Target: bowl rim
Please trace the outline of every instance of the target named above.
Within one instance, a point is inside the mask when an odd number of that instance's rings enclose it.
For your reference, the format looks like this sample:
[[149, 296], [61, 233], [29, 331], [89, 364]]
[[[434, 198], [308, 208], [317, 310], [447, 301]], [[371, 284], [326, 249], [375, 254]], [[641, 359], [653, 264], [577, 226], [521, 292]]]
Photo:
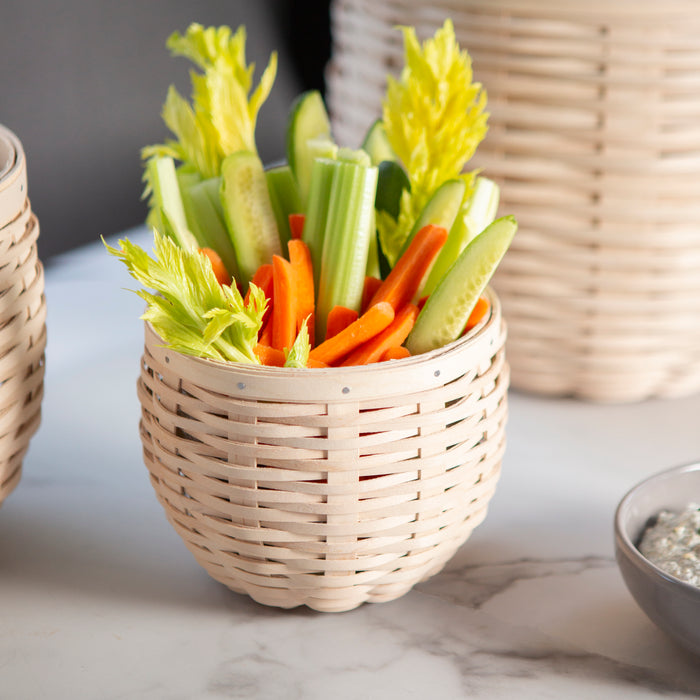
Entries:
[[[638, 568], [642, 569], [647, 575], [658, 577], [669, 583], [679, 587], [688, 596], [700, 599], [700, 587], [693, 585], [678, 578], [662, 569], [643, 555], [622, 523], [622, 517], [625, 510], [642, 489], [655, 482], [666, 481], [682, 474], [700, 471], [700, 461], [675, 466], [651, 475], [630, 488], [621, 499], [616, 509], [614, 519], [614, 527], [617, 545]], [[649, 517], [657, 515], [653, 512]]]

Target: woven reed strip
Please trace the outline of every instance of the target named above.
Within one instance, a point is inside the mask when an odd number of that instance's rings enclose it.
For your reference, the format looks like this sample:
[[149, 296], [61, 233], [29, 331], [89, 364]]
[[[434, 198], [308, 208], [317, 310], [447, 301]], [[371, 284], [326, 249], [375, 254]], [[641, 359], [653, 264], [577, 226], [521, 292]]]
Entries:
[[595, 401], [635, 401], [654, 396], [684, 396], [700, 391], [700, 210], [697, 194], [700, 171], [700, 14], [689, 0], [578, 3], [571, 0], [495, 0], [445, 0], [429, 5], [413, 0], [336, 0], [331, 8], [334, 33], [333, 56], [328, 72], [328, 94], [334, 132], [340, 141], [355, 146], [380, 112], [387, 72], [396, 75], [404, 57], [397, 25], [414, 25], [420, 38], [430, 36], [448, 15], [452, 17], [459, 43], [471, 53], [476, 79], [484, 84], [489, 96], [490, 131], [470, 166], [478, 166], [501, 185], [501, 212], [516, 214], [521, 228], [494, 279], [509, 325], [508, 355], [515, 387], [544, 395], [571, 395]]
[[[439, 571], [484, 517], [499, 476], [505, 438], [508, 369], [504, 357], [505, 335], [497, 298], [491, 294], [493, 312], [481, 331], [440, 351], [386, 365], [330, 370], [293, 371], [213, 363], [183, 356], [160, 347], [160, 341], [148, 327], [137, 395], [142, 405], [141, 437], [152, 484], [169, 520], [197, 560], [214, 579], [265, 604], [283, 607], [303, 605], [326, 611], [348, 610], [364, 602], [389, 600], [404, 594], [416, 583]], [[266, 386], [275, 386], [274, 398], [258, 398]], [[404, 377], [415, 376], [413, 387]], [[321, 401], [325, 390], [332, 400]]]
[[[21, 476], [22, 460], [28, 448], [30, 439], [39, 426], [43, 393], [46, 306], [44, 296], [43, 268], [37, 256], [36, 242], [39, 232], [38, 221], [26, 205], [19, 217], [0, 231], [0, 352], [0, 504], [17, 485]], [[19, 222], [24, 222], [23, 231], [19, 230]]]

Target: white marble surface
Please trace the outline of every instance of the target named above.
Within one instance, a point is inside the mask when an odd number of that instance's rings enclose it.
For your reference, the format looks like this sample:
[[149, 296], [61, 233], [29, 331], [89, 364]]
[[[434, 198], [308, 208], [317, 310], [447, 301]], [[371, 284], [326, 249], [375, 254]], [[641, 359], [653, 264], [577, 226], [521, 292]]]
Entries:
[[141, 459], [135, 386], [142, 343], [141, 301], [121, 288], [133, 286], [121, 267], [96, 244], [61, 258], [47, 273], [49, 340], [43, 422], [30, 447], [20, 485], [0, 509], [0, 696], [3, 700], [143, 698], [157, 700], [225, 698], [525, 698], [676, 698], [700, 696], [700, 659], [681, 650], [650, 623], [628, 594], [613, 559], [612, 521], [615, 504], [630, 486], [656, 470], [700, 459], [700, 397], [618, 406], [600, 406], [565, 400], [545, 400], [511, 392], [508, 448], [501, 479], [488, 516], [443, 572], [395, 602], [365, 606], [344, 614], [322, 614], [302, 609], [283, 611], [263, 607], [207, 578], [168, 524], [149, 484]]

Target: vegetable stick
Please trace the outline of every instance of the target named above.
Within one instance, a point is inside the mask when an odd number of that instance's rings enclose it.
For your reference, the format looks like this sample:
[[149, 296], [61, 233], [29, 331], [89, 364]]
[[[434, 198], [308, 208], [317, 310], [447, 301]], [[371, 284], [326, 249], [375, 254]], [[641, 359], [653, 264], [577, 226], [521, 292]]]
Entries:
[[205, 247], [198, 250], [209, 259], [211, 263], [213, 271], [220, 285], [231, 285], [232, 279], [226, 267], [217, 252], [210, 248]]
[[365, 277], [363, 289], [361, 309], [362, 313], [367, 310], [369, 303], [383, 282], [380, 278], [369, 275]]
[[292, 239], [288, 243], [289, 258], [294, 275], [294, 280], [297, 292], [296, 317], [296, 333], [300, 330], [304, 322], [308, 318], [307, 324], [310, 344], [313, 348], [314, 343], [315, 313], [315, 305], [314, 282], [311, 256], [309, 248], [302, 239]]
[[293, 213], [288, 215], [291, 237], [293, 240], [302, 238], [304, 225], [305, 221], [305, 215], [298, 213]]
[[361, 365], [378, 362], [386, 351], [393, 347], [400, 346], [405, 340], [414, 324], [419, 312], [418, 307], [412, 304], [406, 304], [395, 316], [393, 321], [382, 331], [350, 353], [346, 359], [342, 362], [341, 366]]
[[[284, 367], [286, 359], [284, 351], [259, 342], [254, 349], [255, 354], [263, 365], [269, 366]], [[307, 365], [310, 368], [324, 368], [329, 366], [326, 363], [309, 358]]]
[[388, 302], [381, 302], [372, 306], [354, 322], [334, 336], [320, 344], [311, 350], [310, 357], [330, 365], [339, 360], [363, 343], [384, 330], [394, 319], [394, 310]]
[[410, 352], [405, 346], [401, 345], [388, 348], [383, 354], [380, 359], [381, 362], [386, 361], [399, 359], [403, 359], [411, 356]]
[[269, 366], [284, 367], [285, 359], [284, 351], [270, 346], [264, 343], [258, 342], [254, 349], [255, 354], [263, 365]]
[[445, 228], [430, 224], [425, 226], [416, 234], [411, 243], [370, 301], [370, 306], [383, 301], [389, 302], [396, 312], [411, 301], [420, 287], [424, 276], [447, 239], [447, 232]]
[[332, 308], [328, 315], [326, 335], [326, 339], [331, 338], [355, 321], [359, 316], [358, 311], [343, 306], [337, 305]]
[[259, 333], [258, 342], [260, 344], [271, 346], [272, 342], [272, 330], [273, 326], [271, 318], [268, 318], [267, 322], [263, 325]]
[[[271, 316], [273, 304], [273, 278], [272, 265], [268, 263], [260, 266], [251, 280], [251, 284], [254, 284], [263, 291], [267, 299], [267, 307], [263, 319], [263, 328]], [[250, 298], [250, 290], [247, 290], [245, 298], [245, 304], [248, 305]]]
[[[262, 289], [268, 299], [271, 300], [273, 295], [273, 273], [272, 264], [267, 263], [260, 266], [251, 280], [251, 283]], [[248, 292], [245, 298], [245, 303], [248, 305], [250, 293]]]
[[464, 334], [465, 334], [477, 325], [486, 315], [490, 308], [490, 302], [484, 297], [479, 297], [472, 311], [471, 312], [465, 327]]
[[273, 255], [273, 296], [275, 301], [271, 320], [272, 326], [272, 347], [280, 349], [291, 348], [295, 340], [297, 327], [297, 319], [296, 315], [297, 297], [294, 281], [294, 274], [291, 264], [285, 259], [277, 255]]

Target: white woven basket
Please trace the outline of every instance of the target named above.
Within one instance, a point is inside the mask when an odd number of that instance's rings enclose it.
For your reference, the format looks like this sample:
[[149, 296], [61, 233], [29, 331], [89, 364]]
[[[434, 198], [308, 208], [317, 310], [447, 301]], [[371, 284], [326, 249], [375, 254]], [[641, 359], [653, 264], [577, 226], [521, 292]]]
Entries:
[[39, 426], [44, 374], [44, 351], [46, 342], [44, 285], [43, 268], [38, 258], [36, 242], [39, 234], [38, 222], [31, 209], [26, 190], [26, 166], [21, 145], [14, 134], [0, 126], [0, 505], [20, 480], [23, 458], [28, 448], [30, 439]]
[[700, 10], [694, 0], [617, 0], [613, 2], [566, 0], [441, 0], [431, 5], [410, 0], [336, 0], [333, 6], [334, 54], [328, 73], [329, 102], [335, 135], [346, 144], [357, 144], [380, 111], [387, 72], [397, 73], [403, 62], [401, 36], [395, 25], [415, 25], [420, 38], [429, 37], [448, 15], [452, 17], [459, 42], [472, 55], [475, 78], [484, 84], [489, 97], [490, 131], [470, 167], [479, 166], [502, 186], [502, 212], [515, 214], [521, 227], [494, 280], [509, 327], [508, 353], [514, 387], [548, 395], [571, 395], [598, 401], [633, 401], [653, 396], [680, 396], [700, 391], [700, 63]]
[[416, 583], [438, 572], [484, 517], [499, 476], [505, 438], [508, 369], [504, 357], [505, 331], [497, 298], [491, 294], [492, 315], [476, 334], [427, 355], [361, 367], [297, 370], [219, 363], [182, 355], [165, 348], [150, 326], [146, 326], [145, 349], [138, 392], [142, 407], [141, 436], [150, 479], [169, 520], [198, 561], [215, 580], [264, 604], [286, 608], [303, 605], [322, 611], [345, 611], [366, 602], [388, 601], [403, 595]]

